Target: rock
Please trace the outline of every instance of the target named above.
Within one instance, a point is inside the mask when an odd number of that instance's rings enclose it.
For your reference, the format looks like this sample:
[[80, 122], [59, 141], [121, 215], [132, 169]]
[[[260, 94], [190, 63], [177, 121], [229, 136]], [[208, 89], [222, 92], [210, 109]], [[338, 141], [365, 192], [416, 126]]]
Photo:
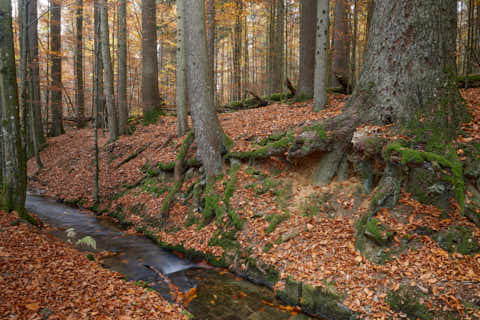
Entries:
[[230, 164], [232, 167], [237, 165], [241, 165], [242, 163], [239, 159], [233, 158], [228, 159], [230, 160]]
[[278, 290], [277, 293], [277, 297], [283, 301], [287, 304], [292, 306], [296, 306], [299, 305], [300, 301], [300, 297], [302, 296], [302, 283], [294, 281], [294, 280], [289, 277], [288, 277], [286, 281], [285, 288], [282, 292], [282, 290]]
[[480, 248], [478, 239], [474, 237], [471, 229], [466, 227], [460, 226], [453, 226], [446, 230], [443, 230], [434, 235], [433, 238], [439, 245], [440, 247], [449, 252], [458, 252], [462, 254], [471, 254], [475, 253], [480, 252]]
[[433, 205], [444, 210], [449, 210], [450, 206], [450, 199], [455, 196], [455, 189], [451, 172], [448, 170], [443, 170], [437, 167], [428, 162], [424, 162], [421, 167], [416, 167], [411, 169], [408, 178], [406, 189], [407, 192], [412, 194], [415, 199], [424, 204]]
[[343, 305], [342, 300], [339, 296], [321, 287], [313, 287], [307, 284], [303, 284], [302, 288], [301, 303], [302, 309], [308, 313], [324, 319], [347, 320], [352, 319], [352, 312], [347, 307]]
[[390, 231], [387, 227], [380, 223], [374, 218], [368, 218], [365, 228], [364, 234], [368, 238], [376, 242], [379, 246], [386, 246], [393, 236], [393, 232]]
[[475, 224], [480, 227], [480, 192], [472, 185], [468, 185], [467, 188], [466, 197], [467, 195], [465, 208], [464, 215], [469, 219]]
[[190, 170], [189, 168], [185, 174], [185, 180], [189, 180], [194, 177], [195, 173], [195, 169], [194, 168], [190, 168]]

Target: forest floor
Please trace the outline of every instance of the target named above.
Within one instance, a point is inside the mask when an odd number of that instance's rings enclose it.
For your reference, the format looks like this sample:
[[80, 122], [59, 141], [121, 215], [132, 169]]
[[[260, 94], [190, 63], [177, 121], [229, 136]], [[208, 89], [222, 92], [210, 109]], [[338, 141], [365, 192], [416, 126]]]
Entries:
[[[460, 208], [452, 203], [450, 215], [446, 219], [438, 208], [418, 203], [404, 192], [398, 206], [391, 210], [382, 209], [375, 218], [394, 232], [393, 244], [383, 252], [382, 263], [374, 263], [366, 259], [356, 248], [356, 222], [368, 208], [372, 196], [363, 191], [361, 182], [355, 175], [342, 182], [334, 182], [327, 186], [315, 186], [312, 180], [319, 157], [312, 156], [297, 162], [287, 162], [281, 157], [272, 157], [262, 160], [244, 161], [237, 170], [227, 169], [213, 189], [218, 194], [217, 205], [239, 217], [243, 224], [234, 234], [230, 246], [243, 248], [250, 258], [273, 267], [280, 273], [275, 290], [284, 288], [287, 277], [315, 286], [326, 287], [344, 298], [344, 305], [368, 319], [405, 318], [406, 314], [392, 310], [392, 298], [405, 287], [414, 288], [425, 295], [413, 302], [435, 311], [444, 318], [480, 319], [480, 254], [449, 253], [428, 233], [417, 232], [421, 227], [438, 232], [455, 228], [467, 228], [471, 231], [469, 242], [480, 240], [480, 229], [460, 214]], [[145, 126], [137, 123], [136, 132], [100, 149], [100, 196], [103, 201], [99, 211], [115, 212], [123, 220], [133, 224], [132, 233], [138, 226], [161, 241], [206, 253], [218, 258], [231, 248], [221, 239], [233, 235], [222, 230], [221, 221], [205, 224], [192, 203], [191, 197], [193, 184], [200, 180], [198, 170], [191, 171], [171, 209], [167, 227], [161, 229], [160, 214], [163, 202], [173, 184], [170, 174], [159, 173], [158, 168], [165, 168], [174, 160], [182, 142], [176, 135], [175, 117], [161, 117], [156, 124]], [[93, 206], [94, 163], [93, 158], [93, 131], [89, 129], [70, 130], [60, 137], [49, 139], [48, 146], [40, 153], [45, 169], [38, 170], [33, 159], [28, 162], [29, 187], [43, 190], [46, 195], [85, 207]], [[330, 95], [330, 107], [319, 113], [312, 113], [310, 103], [275, 104], [262, 108], [223, 114], [219, 116], [225, 132], [234, 142], [234, 151], [247, 151], [260, 147], [263, 139], [311, 125], [316, 121], [340, 114], [348, 96]], [[480, 90], [473, 89], [462, 92], [474, 114], [474, 120], [465, 127], [470, 139], [480, 139]], [[233, 269], [247, 269], [247, 265], [241, 261]], [[100, 135], [100, 145], [104, 146], [108, 137]]]
[[[98, 319], [188, 319], [181, 308], [170, 304], [155, 293], [130, 282], [126, 282], [120, 274], [104, 269], [97, 263], [87, 258], [87, 253], [79, 251], [69, 244], [49, 234], [47, 228], [39, 229], [29, 224], [20, 221], [16, 213], [7, 214], [0, 211], [0, 319]], [[96, 261], [100, 258], [100, 254], [95, 254]]]

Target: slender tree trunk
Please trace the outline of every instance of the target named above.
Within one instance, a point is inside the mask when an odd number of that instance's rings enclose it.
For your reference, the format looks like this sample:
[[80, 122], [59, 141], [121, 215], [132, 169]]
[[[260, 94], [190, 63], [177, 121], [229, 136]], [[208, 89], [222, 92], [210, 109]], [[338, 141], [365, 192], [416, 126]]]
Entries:
[[207, 32], [207, 45], [208, 51], [209, 63], [211, 67], [210, 74], [210, 78], [212, 81], [213, 94], [215, 103], [216, 91], [216, 84], [215, 61], [215, 42], [216, 32], [215, 11], [216, 13], [215, 4], [215, 0], [207, 0], [208, 27]]
[[357, 54], [358, 22], [358, 0], [354, 0], [354, 12], [353, 33], [352, 42], [351, 73], [351, 83], [352, 87], [354, 87], [356, 82], [357, 66], [356, 57], [357, 59]]
[[117, 53], [118, 57], [118, 88], [117, 93], [118, 97], [119, 127], [119, 134], [124, 135], [127, 131], [128, 112], [127, 101], [127, 19], [126, 0], [118, 0], [118, 51]]
[[39, 53], [38, 48], [38, 33], [37, 0], [30, 0], [30, 3], [28, 7], [28, 17], [29, 24], [28, 29], [29, 51], [29, 64], [30, 68], [29, 72], [32, 85], [32, 98], [33, 117], [35, 120], [35, 131], [38, 141], [41, 145], [45, 143], [45, 138], [43, 130], [42, 113], [42, 105], [40, 85]]
[[162, 104], [159, 94], [158, 79], [157, 44], [156, 15], [156, 4], [155, 0], [142, 0], [142, 82], [142, 104], [144, 113], [152, 112]]
[[185, 53], [184, 18], [184, 0], [177, 0], [177, 48], [176, 59], [177, 63], [176, 70], [176, 99], [177, 121], [177, 136], [184, 136], [187, 132], [189, 128], [188, 125], [187, 81], [186, 79], [187, 73], [185, 61], [186, 56]]
[[315, 63], [316, 34], [315, 29], [317, 25], [317, 0], [301, 0], [300, 5], [300, 47], [299, 70], [299, 79], [297, 91], [297, 97], [312, 97], [314, 94], [314, 85]]
[[272, 80], [272, 87], [271, 89], [272, 93], [281, 93], [282, 89], [283, 81], [282, 82], [283, 75], [284, 51], [284, 4], [283, 0], [274, 0], [275, 4], [274, 28], [273, 39], [274, 50], [273, 51], [273, 58], [271, 74]]
[[242, 42], [242, 21], [241, 17], [243, 8], [241, 0], [237, 0], [235, 3], [235, 21], [233, 33], [233, 45], [234, 43], [233, 52], [233, 64], [234, 68], [233, 73], [233, 86], [234, 84], [233, 93], [233, 100], [237, 101], [241, 101], [241, 70], [242, 48], [241, 50]]
[[62, 90], [63, 86], [62, 81], [62, 66], [61, 31], [61, 0], [50, 0], [50, 36], [51, 44], [50, 42], [51, 78], [51, 83], [50, 88], [51, 94], [52, 124], [49, 135], [53, 137], [58, 136], [64, 133], [63, 122], [63, 111]]
[[348, 34], [347, 11], [347, 0], [336, 0], [335, 14], [334, 33], [334, 60], [333, 73], [336, 79], [342, 86], [346, 90], [349, 85], [348, 83], [349, 79], [348, 72], [349, 68], [348, 59]]
[[118, 118], [115, 103], [114, 92], [113, 73], [110, 52], [109, 36], [108, 15], [108, 9], [106, 5], [106, 0], [100, 0], [100, 16], [101, 26], [102, 54], [102, 58], [104, 69], [104, 79], [105, 87], [106, 103], [108, 114], [108, 125], [110, 133], [109, 142], [115, 141], [119, 137], [118, 128]]
[[0, 208], [10, 211], [15, 210], [23, 213], [26, 195], [26, 166], [25, 159], [22, 148], [17, 81], [16, 76], [15, 56], [13, 44], [12, 15], [11, 17], [12, 10], [11, 1], [0, 1], [0, 101], [1, 121], [0, 125], [2, 148], [1, 170], [2, 182], [0, 190]]
[[76, 83], [75, 92], [75, 102], [77, 114], [77, 128], [82, 128], [86, 125], [85, 118], [84, 88], [83, 73], [83, 0], [75, 0], [76, 22], [76, 32], [74, 61], [75, 85]]
[[212, 84], [209, 78], [209, 70], [208, 55], [206, 43], [205, 20], [205, 5], [204, 1], [192, 0], [185, 0], [185, 29], [186, 61], [188, 66], [187, 71], [187, 84], [191, 105], [191, 110], [196, 141], [198, 148], [198, 155], [205, 169], [207, 177], [211, 178], [220, 172], [222, 168], [222, 152], [224, 135], [215, 111], [212, 107], [213, 101], [212, 88]]
[[95, 79], [94, 85], [95, 87], [94, 104], [97, 111], [94, 116], [97, 118], [97, 125], [101, 128], [105, 128], [104, 114], [105, 104], [103, 84], [103, 69], [101, 36], [100, 15], [100, 9], [99, 0], [94, 0], [94, 26], [95, 32], [94, 41], [95, 63], [95, 71], [94, 69]]
[[329, 29], [330, 22], [329, 21], [329, 0], [319, 0], [317, 9], [316, 45], [316, 52], [315, 73], [314, 100], [313, 111], [319, 111], [321, 110], [328, 104], [327, 85], [328, 53]]

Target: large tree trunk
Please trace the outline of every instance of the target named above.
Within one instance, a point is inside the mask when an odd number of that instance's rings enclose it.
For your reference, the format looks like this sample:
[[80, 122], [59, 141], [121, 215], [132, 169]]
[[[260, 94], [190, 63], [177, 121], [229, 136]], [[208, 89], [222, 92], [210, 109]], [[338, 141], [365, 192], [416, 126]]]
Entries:
[[[325, 130], [329, 132], [328, 136], [308, 133], [299, 135], [296, 139], [296, 144], [289, 151], [290, 158], [301, 157], [315, 151], [345, 150], [350, 148], [355, 129], [365, 124], [380, 126], [394, 124], [393, 130], [412, 137], [411, 141], [416, 141], [428, 150], [429, 145], [435, 142], [435, 146], [447, 145], [457, 136], [459, 125], [465, 119], [467, 111], [456, 86], [455, 64], [456, 36], [456, 2], [449, 0], [415, 0], [403, 2], [384, 0], [375, 0], [372, 19], [363, 67], [357, 85], [342, 114], [323, 123]], [[334, 157], [329, 170], [335, 172], [342, 157]]]
[[118, 5], [118, 79], [118, 87], [117, 94], [118, 98], [119, 128], [119, 134], [124, 135], [127, 131], [128, 112], [127, 99], [127, 19], [126, 0], [119, 0]]
[[106, 103], [108, 115], [108, 125], [110, 134], [109, 139], [109, 143], [114, 141], [119, 137], [118, 128], [118, 121], [117, 110], [115, 105], [113, 75], [113, 70], [110, 52], [109, 36], [108, 15], [108, 10], [106, 0], [100, 0], [100, 13], [102, 49], [102, 58], [104, 69], [104, 77], [105, 89]]
[[42, 122], [42, 105], [41, 100], [40, 79], [39, 62], [38, 39], [37, 0], [30, 0], [28, 8], [28, 16], [29, 25], [28, 29], [29, 51], [30, 62], [29, 63], [30, 68], [29, 72], [32, 86], [32, 94], [31, 101], [32, 99], [33, 116], [35, 123], [35, 130], [38, 142], [41, 144], [45, 143], [45, 139]]
[[184, 136], [187, 132], [189, 128], [188, 125], [188, 104], [186, 72], [185, 53], [184, 14], [184, 0], [177, 0], [176, 5], [177, 3], [177, 52], [176, 57], [177, 61], [176, 70], [176, 99], [177, 121], [177, 136]]
[[77, 114], [77, 128], [82, 128], [86, 125], [85, 118], [84, 88], [83, 73], [83, 0], [76, 0], [75, 4], [76, 18], [76, 33], [74, 58], [74, 62], [75, 84], [76, 84], [75, 91], [75, 102]]
[[328, 103], [327, 86], [328, 45], [329, 35], [329, 0], [322, 0], [318, 2], [316, 25], [316, 49], [315, 74], [314, 102], [313, 109], [315, 111], [319, 111], [325, 107]]
[[51, 94], [52, 124], [49, 135], [53, 137], [58, 136], [64, 133], [63, 122], [63, 111], [62, 90], [63, 86], [62, 81], [62, 63], [61, 40], [61, 0], [50, 0], [50, 39], [51, 43], [50, 46], [51, 74], [51, 81], [50, 88]]
[[155, 0], [142, 0], [142, 104], [144, 113], [150, 112], [152, 111], [161, 105], [158, 82], [157, 42], [156, 17], [156, 4]]
[[336, 79], [342, 86], [345, 90], [348, 89], [349, 83], [349, 45], [348, 32], [347, 9], [347, 0], [336, 0], [334, 30], [334, 58], [333, 73]]
[[221, 127], [215, 111], [212, 107], [213, 103], [212, 84], [209, 78], [209, 71], [208, 54], [206, 44], [205, 19], [205, 5], [204, 1], [192, 0], [185, 0], [185, 31], [186, 59], [188, 67], [187, 70], [187, 84], [191, 105], [191, 110], [194, 128], [196, 142], [198, 147], [198, 155], [205, 169], [207, 177], [213, 177], [221, 171], [222, 167], [223, 131]]
[[2, 157], [0, 161], [2, 164], [0, 196], [0, 208], [10, 211], [15, 210], [23, 212], [26, 195], [26, 165], [21, 143], [21, 134], [19, 112], [18, 92], [16, 75], [15, 58], [13, 43], [12, 20], [11, 14], [12, 10], [11, 1], [0, 1], [0, 107], [1, 151]]
[[[297, 97], [313, 97], [314, 93], [314, 84], [315, 62], [316, 35], [315, 28], [317, 24], [317, 0], [301, 0], [300, 5], [300, 47], [299, 70], [299, 79], [297, 91]], [[328, 45], [328, 33], [327, 35], [327, 47]]]

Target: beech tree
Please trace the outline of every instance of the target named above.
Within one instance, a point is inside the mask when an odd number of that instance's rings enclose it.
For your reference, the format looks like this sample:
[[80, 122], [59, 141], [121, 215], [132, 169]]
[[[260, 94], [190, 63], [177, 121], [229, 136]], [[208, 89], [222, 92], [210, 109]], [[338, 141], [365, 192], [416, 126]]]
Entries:
[[187, 70], [187, 85], [189, 92], [190, 104], [196, 143], [198, 148], [198, 155], [205, 169], [207, 177], [212, 177], [219, 173], [222, 168], [222, 155], [224, 135], [215, 110], [212, 106], [214, 102], [213, 99], [212, 82], [210, 78], [208, 52], [207, 54], [205, 19], [205, 5], [204, 1], [192, 0], [184, 0], [185, 9], [185, 39]]
[[64, 133], [63, 120], [63, 105], [62, 96], [63, 90], [62, 77], [61, 28], [61, 0], [50, 0], [50, 41], [51, 79], [50, 92], [51, 90], [51, 101], [50, 99], [51, 106], [52, 124], [50, 130], [49, 135], [53, 137], [58, 136]]
[[177, 122], [177, 136], [184, 136], [188, 130], [188, 104], [186, 72], [186, 66], [185, 62], [186, 56], [185, 50], [184, 19], [184, 0], [176, 0], [177, 20], [177, 50], [176, 57], [177, 61], [176, 68], [176, 100]]
[[156, 17], [156, 4], [155, 0], [142, 0], [142, 105], [144, 113], [150, 112], [161, 105], [161, 101], [159, 93], [158, 80], [157, 40]]
[[12, 10], [11, 1], [0, 1], [0, 111], [1, 121], [0, 125], [1, 163], [0, 177], [2, 178], [2, 184], [0, 190], [0, 208], [10, 211], [15, 210], [23, 213], [26, 195], [26, 170], [25, 159], [22, 148], [17, 81], [16, 76], [15, 56], [13, 44], [13, 40], [12, 19], [11, 14]]
[[114, 94], [113, 70], [110, 52], [109, 36], [108, 13], [108, 8], [105, 0], [99, 0], [100, 10], [100, 15], [101, 43], [102, 59], [104, 70], [104, 78], [106, 102], [108, 117], [109, 137], [109, 143], [114, 141], [119, 137], [118, 121], [118, 117]]
[[117, 83], [118, 109], [118, 115], [119, 134], [125, 134], [127, 131], [128, 111], [127, 100], [127, 15], [126, 0], [118, 0], [118, 39], [117, 43], [118, 47], [118, 79]]
[[74, 63], [75, 83], [75, 102], [77, 114], [77, 127], [82, 129], [85, 125], [85, 113], [84, 92], [83, 69], [83, 0], [76, 0], [75, 5], [75, 21], [76, 25], [75, 40]]
[[[316, 45], [316, 34], [315, 29], [317, 25], [317, 0], [300, 0], [300, 47], [299, 70], [299, 79], [297, 91], [297, 97], [304, 97], [308, 98], [313, 97], [314, 93], [315, 53]], [[328, 40], [328, 32], [327, 34], [327, 42]]]
[[333, 35], [334, 39], [333, 62], [333, 74], [340, 85], [347, 91], [349, 84], [349, 76], [348, 78], [349, 71], [349, 45], [348, 30], [347, 7], [347, 0], [336, 0], [335, 5], [335, 15]]
[[[313, 110], [316, 111], [323, 109], [328, 102], [327, 87], [327, 75], [328, 53], [329, 27], [329, 0], [320, 0], [317, 5], [316, 34], [316, 48], [314, 74], [314, 78], [315, 84], [314, 93]], [[305, 79], [305, 88], [304, 94], [308, 94], [308, 90], [310, 90], [309, 85]]]

